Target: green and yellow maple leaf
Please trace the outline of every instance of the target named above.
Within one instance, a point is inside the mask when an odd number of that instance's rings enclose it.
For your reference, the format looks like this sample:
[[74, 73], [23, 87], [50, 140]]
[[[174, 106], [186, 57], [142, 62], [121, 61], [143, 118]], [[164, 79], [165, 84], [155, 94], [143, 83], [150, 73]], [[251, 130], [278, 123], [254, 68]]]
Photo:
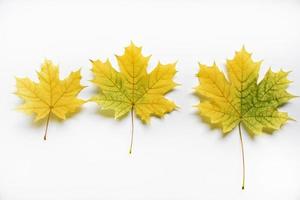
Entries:
[[[133, 136], [133, 111], [145, 123], [149, 123], [151, 115], [161, 117], [166, 113], [173, 111], [176, 107], [176, 104], [163, 96], [173, 89], [177, 84], [172, 80], [176, 72], [175, 68], [176, 64], [168, 64], [164, 65], [159, 62], [155, 69], [148, 74], [147, 69], [150, 56], [146, 57], [141, 54], [142, 48], [137, 47], [132, 43], [127, 48], [126, 46], [124, 55], [120, 56], [116, 56], [120, 70], [120, 72], [113, 68], [108, 59], [104, 62], [99, 60], [91, 61], [93, 66], [92, 71], [94, 75], [93, 83], [101, 89], [101, 92], [97, 95], [91, 98], [91, 100], [99, 104], [105, 110], [114, 110], [115, 118], [119, 118], [127, 113], [131, 112], [132, 124], [132, 134]], [[131, 153], [133, 137], [131, 136], [130, 154]]]
[[85, 101], [80, 99], [76, 97], [79, 93], [84, 87], [80, 83], [81, 77], [80, 70], [71, 73], [66, 79], [62, 80], [59, 79], [59, 71], [58, 66], [54, 65], [50, 60], [45, 60], [41, 67], [41, 71], [37, 73], [38, 75], [39, 83], [34, 82], [28, 78], [16, 78], [16, 85], [17, 89], [16, 94], [25, 101], [18, 109], [26, 113], [30, 114], [34, 113], [36, 115], [35, 120], [36, 121], [47, 118], [44, 140], [46, 140], [49, 121], [52, 114], [60, 119], [65, 120], [68, 114], [74, 113]]
[[252, 136], [258, 135], [267, 130], [277, 130], [290, 119], [287, 113], [278, 111], [278, 108], [295, 96], [287, 92], [286, 90], [290, 82], [287, 77], [288, 73], [281, 70], [277, 72], [268, 71], [262, 80], [258, 84], [258, 79], [261, 62], [254, 62], [248, 52], [243, 47], [241, 51], [237, 52], [232, 60], [227, 60], [228, 80], [225, 76], [224, 73], [220, 71], [217, 65], [208, 66], [200, 64], [200, 69], [197, 75], [200, 83], [195, 92], [204, 100], [197, 105], [200, 115], [214, 124], [222, 128], [224, 133], [228, 133], [238, 125], [242, 148], [243, 164], [243, 181], [242, 188], [244, 189], [245, 174], [244, 155], [243, 141], [241, 133], [241, 124], [245, 127]]

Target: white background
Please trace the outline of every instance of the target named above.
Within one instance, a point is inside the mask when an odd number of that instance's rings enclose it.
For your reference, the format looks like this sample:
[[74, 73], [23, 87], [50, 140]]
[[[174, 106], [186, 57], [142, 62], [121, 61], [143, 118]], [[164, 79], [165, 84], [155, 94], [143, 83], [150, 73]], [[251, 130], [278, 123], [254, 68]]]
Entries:
[[[240, 146], [237, 128], [224, 139], [219, 129], [212, 130], [208, 124], [203, 123], [192, 106], [198, 103], [198, 98], [193, 95], [193, 88], [198, 84], [195, 75], [198, 71], [197, 62], [212, 64], [214, 60], [224, 69], [225, 58], [233, 58], [234, 52], [244, 45], [248, 51], [252, 52], [255, 60], [264, 60], [261, 70], [261, 77], [271, 65], [274, 70], [284, 69], [292, 72], [289, 77], [293, 82], [289, 88], [290, 92], [300, 96], [300, 1], [196, 1], [191, 0], [181, 1], [172, 0], [162, 1], [116, 1], [36, 1], [0, 0], [0, 185], [0, 200], [161, 200], [254, 200], [300, 200], [300, 123], [291, 121], [273, 135], [263, 135], [252, 140], [244, 131], [246, 162], [246, 191], [241, 191], [241, 181], [242, 175]], [[109, 58], [116, 68], [115, 54], [123, 54], [123, 48], [129, 44], [131, 40], [142, 46], [144, 55], [152, 54], [149, 70], [153, 68], [159, 60], [165, 63], [178, 61], [176, 81], [183, 84], [167, 96], [174, 101], [182, 108], [168, 115], [163, 119], [153, 118], [150, 126], [145, 126], [136, 118], [136, 130], [133, 156], [128, 154], [130, 138], [130, 116], [118, 121], [99, 113], [99, 107], [92, 103], [85, 104], [82, 111], [62, 123], [51, 120], [47, 142], [42, 140], [45, 123], [33, 124], [33, 118], [14, 110], [22, 101], [12, 93], [15, 91], [15, 76], [22, 77], [27, 76], [36, 80], [36, 72], [45, 58], [51, 59], [60, 66], [62, 79], [71, 71], [81, 67], [83, 76], [82, 84], [89, 86], [79, 96], [87, 100], [96, 90], [89, 81], [91, 76], [89, 59], [104, 59]], [[295, 119], [300, 119], [300, 99], [294, 99], [280, 110], [288, 111]]]

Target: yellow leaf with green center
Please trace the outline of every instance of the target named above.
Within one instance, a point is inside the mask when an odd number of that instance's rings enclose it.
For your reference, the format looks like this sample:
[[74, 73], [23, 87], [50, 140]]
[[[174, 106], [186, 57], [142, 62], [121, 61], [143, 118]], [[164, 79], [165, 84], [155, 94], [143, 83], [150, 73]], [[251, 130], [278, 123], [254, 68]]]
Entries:
[[[278, 108], [295, 96], [287, 92], [286, 90], [290, 82], [287, 78], [288, 72], [281, 71], [277, 72], [268, 71], [262, 80], [258, 84], [258, 79], [261, 62], [256, 62], [252, 60], [251, 55], [243, 47], [242, 50], [236, 53], [232, 60], [228, 60], [226, 65], [228, 73], [228, 80], [225, 76], [224, 73], [220, 71], [217, 65], [208, 66], [200, 64], [200, 69], [197, 75], [200, 83], [195, 92], [203, 99], [198, 105], [200, 115], [214, 124], [222, 128], [224, 133], [228, 133], [238, 125], [242, 147], [243, 159], [244, 164], [244, 154], [241, 131], [242, 124], [251, 135], [257, 135], [267, 130], [277, 130], [290, 119], [291, 119], [286, 112], [278, 111]], [[243, 179], [243, 189], [244, 187], [244, 177]]]
[[[99, 60], [91, 61], [93, 66], [92, 71], [94, 75], [92, 82], [101, 89], [99, 94], [90, 99], [102, 106], [100, 107], [105, 110], [113, 110], [115, 114], [115, 118], [119, 118], [127, 113], [131, 112], [132, 119], [134, 111], [142, 121], [146, 123], [150, 122], [150, 116], [162, 117], [163, 115], [172, 111], [176, 108], [176, 104], [163, 96], [173, 89], [177, 84], [172, 80], [176, 72], [175, 65], [177, 64], [168, 64], [164, 65], [160, 63], [149, 73], [147, 73], [147, 69], [150, 56], [146, 57], [142, 55], [142, 48], [137, 47], [132, 43], [125, 49], [125, 53], [121, 56], [116, 56], [120, 68], [120, 72], [113, 68], [109, 60], [103, 62]], [[131, 136], [130, 154], [131, 153], [133, 136]], [[132, 135], [133, 133], [133, 118], [132, 120]]]
[[75, 112], [85, 101], [80, 99], [76, 97], [79, 93], [84, 87], [80, 83], [81, 78], [80, 71], [72, 72], [70, 74], [66, 79], [62, 80], [59, 79], [59, 71], [58, 66], [54, 65], [50, 60], [45, 60], [41, 68], [41, 71], [37, 73], [38, 75], [39, 83], [34, 82], [28, 78], [16, 78], [16, 85], [17, 89], [16, 94], [25, 101], [18, 109], [26, 113], [30, 114], [34, 113], [36, 115], [35, 120], [36, 121], [47, 118], [45, 135], [44, 136], [44, 140], [46, 140], [48, 126], [50, 118], [52, 114], [60, 119], [65, 120], [68, 115]]

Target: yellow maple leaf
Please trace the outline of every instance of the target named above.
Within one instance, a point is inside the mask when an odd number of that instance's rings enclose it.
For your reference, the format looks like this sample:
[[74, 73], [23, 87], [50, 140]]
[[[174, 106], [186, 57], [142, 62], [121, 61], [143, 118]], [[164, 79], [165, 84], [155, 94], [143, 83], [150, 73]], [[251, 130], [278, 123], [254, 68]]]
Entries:
[[85, 101], [80, 99], [76, 97], [79, 93], [84, 87], [80, 83], [81, 77], [80, 70], [71, 73], [66, 79], [62, 80], [59, 79], [59, 71], [58, 66], [54, 65], [50, 60], [45, 60], [41, 67], [41, 71], [37, 73], [38, 75], [39, 83], [34, 82], [28, 78], [16, 78], [16, 85], [17, 89], [16, 94], [25, 101], [18, 109], [26, 113], [30, 114], [34, 113], [36, 115], [35, 120], [36, 121], [43, 119], [47, 117], [46, 126], [44, 137], [45, 141], [47, 137], [48, 124], [52, 114], [60, 119], [65, 120], [68, 114], [74, 113]]
[[209, 120], [211, 123], [221, 127], [224, 133], [228, 133], [238, 125], [242, 152], [243, 166], [243, 178], [242, 189], [244, 189], [245, 175], [244, 151], [243, 142], [241, 131], [241, 124], [245, 127], [252, 136], [259, 134], [266, 130], [277, 130], [290, 119], [287, 113], [278, 111], [277, 108], [281, 106], [295, 96], [287, 92], [286, 90], [290, 82], [287, 78], [288, 73], [283, 71], [276, 72], [268, 71], [262, 80], [258, 84], [258, 78], [261, 62], [254, 62], [248, 52], [243, 47], [241, 51], [237, 52], [232, 60], [228, 60], [226, 65], [229, 76], [227, 80], [224, 73], [220, 71], [217, 65], [208, 66], [200, 64], [200, 70], [197, 76], [199, 79], [200, 84], [196, 89], [197, 94], [204, 100], [197, 105], [200, 115]]
[[175, 68], [176, 64], [168, 64], [164, 65], [159, 62], [155, 69], [148, 74], [147, 71], [148, 62], [151, 56], [145, 57], [141, 54], [142, 48], [136, 47], [132, 42], [129, 47], [125, 48], [125, 53], [121, 56], [116, 56], [120, 70], [119, 72], [113, 68], [108, 59], [104, 62], [99, 60], [91, 61], [93, 66], [92, 71], [94, 75], [94, 79], [91, 81], [101, 89], [101, 93], [91, 98], [91, 100], [101, 105], [102, 109], [109, 110], [113, 110], [115, 113], [115, 118], [119, 118], [131, 111], [132, 125], [131, 143], [129, 153], [132, 151], [133, 131], [133, 113], [134, 111], [143, 122], [148, 123], [151, 115], [161, 117], [166, 113], [173, 111], [176, 107], [175, 103], [165, 98], [164, 95], [175, 87], [176, 83], [172, 80], [176, 72]]

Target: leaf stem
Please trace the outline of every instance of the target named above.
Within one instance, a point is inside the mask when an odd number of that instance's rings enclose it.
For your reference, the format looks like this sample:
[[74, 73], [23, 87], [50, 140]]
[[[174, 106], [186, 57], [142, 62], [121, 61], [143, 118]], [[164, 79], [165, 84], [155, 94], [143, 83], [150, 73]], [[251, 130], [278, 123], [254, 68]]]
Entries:
[[131, 139], [129, 153], [130, 155], [132, 152], [133, 142], [134, 128], [134, 119], [133, 114], [134, 106], [132, 106], [131, 111]]
[[47, 135], [49, 123], [51, 115], [51, 111], [50, 109], [47, 119], [45, 131], [44, 136], [44, 138], [42, 139], [47, 140]]
[[243, 139], [241, 129], [241, 121], [238, 125], [239, 131], [240, 142], [241, 146], [242, 156], [243, 172], [242, 188], [243, 191], [245, 188], [245, 161], [244, 150]]

